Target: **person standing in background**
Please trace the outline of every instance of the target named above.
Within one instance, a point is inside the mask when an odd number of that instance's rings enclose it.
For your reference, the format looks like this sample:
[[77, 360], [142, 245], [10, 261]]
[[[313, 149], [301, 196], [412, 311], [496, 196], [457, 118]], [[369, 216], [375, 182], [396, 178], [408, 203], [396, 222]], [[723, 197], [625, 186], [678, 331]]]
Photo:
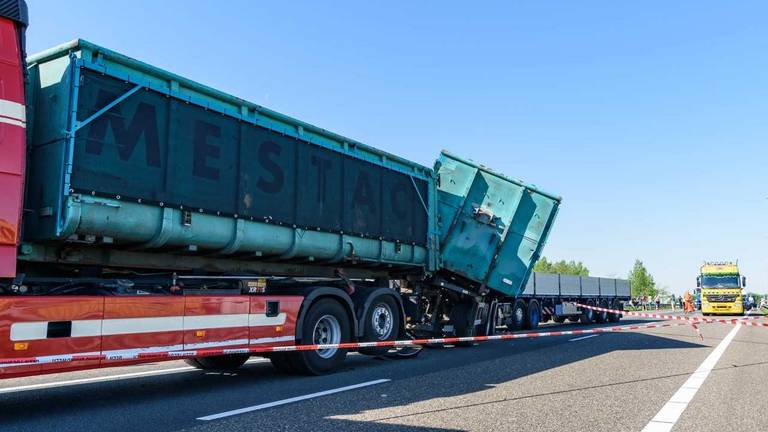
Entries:
[[693, 297], [690, 292], [686, 290], [683, 300], [684, 306], [684, 312], [686, 316], [689, 312], [694, 312]]

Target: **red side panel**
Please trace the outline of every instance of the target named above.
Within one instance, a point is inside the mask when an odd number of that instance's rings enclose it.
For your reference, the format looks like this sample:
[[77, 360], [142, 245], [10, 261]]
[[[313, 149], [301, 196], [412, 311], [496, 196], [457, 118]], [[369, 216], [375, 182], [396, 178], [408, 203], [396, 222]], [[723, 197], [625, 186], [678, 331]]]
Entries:
[[[142, 296], [138, 297], [105, 297], [104, 317], [105, 323], [102, 328], [102, 348], [104, 352], [128, 350], [141, 351], [160, 351], [179, 350], [183, 349], [183, 332], [184, 296]], [[112, 366], [127, 363], [124, 361], [114, 361], [104, 360], [101, 364]]]
[[8, 19], [0, 18], [0, 193], [0, 277], [14, 277], [16, 272], [16, 248], [19, 240], [22, 203], [25, 160], [25, 134], [26, 120], [24, 98], [22, 62], [16, 24]]
[[258, 296], [250, 297], [251, 307], [250, 313], [254, 315], [261, 315], [267, 313], [267, 301], [275, 301], [279, 302], [279, 315], [271, 319], [264, 317], [265, 325], [256, 325], [252, 324], [250, 328], [250, 339], [252, 345], [265, 345], [274, 346], [293, 345], [295, 341], [296, 322], [303, 299], [301, 296], [272, 296], [266, 297]]
[[211, 347], [235, 348], [248, 346], [249, 329], [248, 325], [249, 297], [237, 295], [239, 296], [187, 296], [185, 306], [184, 349], [203, 349]]
[[[99, 353], [101, 349], [101, 338], [99, 334], [86, 326], [79, 325], [83, 321], [101, 320], [104, 298], [95, 296], [58, 296], [56, 297], [10, 297], [0, 298], [0, 354], [0, 359], [5, 358], [48, 356], [64, 353], [68, 354]], [[60, 364], [54, 363], [46, 363], [38, 365], [0, 367], [0, 375], [9, 377], [29, 374], [33, 372], [60, 371], [97, 367], [99, 361], [78, 361]], [[49, 334], [48, 322], [72, 321], [71, 337], [60, 337], [55, 334]], [[17, 350], [13, 347], [17, 343], [26, 343], [26, 349]]]

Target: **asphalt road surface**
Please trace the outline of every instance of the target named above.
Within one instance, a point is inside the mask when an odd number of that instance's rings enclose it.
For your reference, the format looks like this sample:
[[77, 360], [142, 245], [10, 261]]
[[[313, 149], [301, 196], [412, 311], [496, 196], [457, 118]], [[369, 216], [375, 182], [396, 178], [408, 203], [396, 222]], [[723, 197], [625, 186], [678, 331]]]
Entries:
[[[350, 354], [343, 370], [329, 376], [311, 377], [278, 374], [266, 360], [255, 358], [236, 373], [205, 372], [192, 369], [179, 361], [0, 381], [0, 431], [162, 431], [239, 431], [270, 430], [453, 431], [457, 430], [586, 431], [681, 431], [768, 430], [768, 328], [709, 324], [701, 326], [703, 340], [687, 325], [648, 330], [587, 336], [568, 336], [485, 343], [469, 348], [425, 349], [415, 360], [388, 360]], [[545, 329], [584, 328], [577, 324], [547, 325]], [[621, 324], [650, 322], [625, 318]]]

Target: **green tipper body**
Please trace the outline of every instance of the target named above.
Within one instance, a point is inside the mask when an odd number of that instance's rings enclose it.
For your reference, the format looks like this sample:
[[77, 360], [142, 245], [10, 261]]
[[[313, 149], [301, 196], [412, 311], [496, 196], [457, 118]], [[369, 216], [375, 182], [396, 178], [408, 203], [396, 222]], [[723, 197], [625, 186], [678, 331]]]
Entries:
[[548, 233], [559, 200], [445, 153], [434, 170], [79, 39], [29, 58], [29, 169], [26, 184], [24, 239], [19, 258], [25, 261], [183, 271], [269, 272], [273, 274], [329, 275], [337, 268], [397, 277], [419, 275], [425, 280], [437, 274], [459, 277], [469, 289], [487, 287], [508, 295], [522, 288]]
[[441, 264], [443, 271], [455, 275], [481, 290], [491, 289], [509, 296], [516, 296], [523, 290], [534, 265], [540, 254], [558, 210], [560, 198], [540, 191], [520, 181], [510, 179], [481, 166], [443, 151], [436, 165], [438, 180], [438, 221], [441, 249]]

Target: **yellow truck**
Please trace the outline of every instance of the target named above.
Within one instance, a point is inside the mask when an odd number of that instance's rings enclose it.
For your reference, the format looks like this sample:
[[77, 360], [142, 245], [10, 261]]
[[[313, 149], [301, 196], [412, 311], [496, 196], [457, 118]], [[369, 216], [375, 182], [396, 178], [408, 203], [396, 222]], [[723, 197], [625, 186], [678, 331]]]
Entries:
[[701, 266], [700, 274], [697, 278], [697, 289], [700, 293], [701, 310], [703, 315], [721, 314], [730, 315], [744, 315], [743, 294], [743, 289], [746, 285], [746, 278], [740, 274], [737, 262], [706, 262]]

